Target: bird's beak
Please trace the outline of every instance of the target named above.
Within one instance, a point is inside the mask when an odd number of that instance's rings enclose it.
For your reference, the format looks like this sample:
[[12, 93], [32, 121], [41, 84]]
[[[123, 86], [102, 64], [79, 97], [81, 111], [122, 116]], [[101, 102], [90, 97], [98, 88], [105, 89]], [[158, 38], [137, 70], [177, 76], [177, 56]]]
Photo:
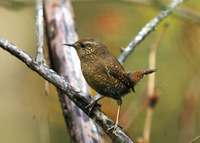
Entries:
[[66, 44], [62, 44], [68, 46], [75, 47], [75, 45], [73, 44], [68, 43]]

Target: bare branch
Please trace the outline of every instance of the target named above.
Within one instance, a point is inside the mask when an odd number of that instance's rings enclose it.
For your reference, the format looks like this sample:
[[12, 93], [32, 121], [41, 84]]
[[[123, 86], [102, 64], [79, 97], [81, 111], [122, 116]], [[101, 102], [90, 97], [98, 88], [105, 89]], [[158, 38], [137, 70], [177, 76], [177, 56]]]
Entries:
[[[54, 71], [53, 70], [48, 68], [45, 64], [39, 64], [29, 55], [8, 41], [1, 37], [0, 38], [0, 47], [9, 52], [23, 62], [31, 69], [38, 73], [38, 74], [58, 88], [64, 93], [83, 111], [87, 114], [89, 113], [88, 109], [85, 108], [88, 104], [92, 102], [92, 98], [91, 100], [88, 96], [84, 96], [78, 93], [80, 92], [78, 91], [74, 88], [67, 82]], [[122, 129], [118, 127], [116, 131], [116, 136], [114, 133], [113, 135], [113, 130], [108, 130], [108, 128], [109, 128], [115, 124], [102, 110], [97, 107], [94, 107], [92, 111], [89, 115], [98, 125], [102, 127], [102, 128], [105, 132], [114, 142], [119, 143], [123, 142], [126, 143], [132, 143], [132, 140], [126, 135]]]
[[156, 26], [165, 18], [170, 14], [172, 13], [173, 9], [184, 1], [185, 0], [173, 0], [168, 6], [166, 10], [162, 10], [159, 14], [143, 27], [139, 33], [137, 35], [129, 44], [124, 50], [118, 59], [120, 63], [126, 62], [125, 61], [129, 55], [133, 52], [137, 45], [153, 31], [154, 31]]

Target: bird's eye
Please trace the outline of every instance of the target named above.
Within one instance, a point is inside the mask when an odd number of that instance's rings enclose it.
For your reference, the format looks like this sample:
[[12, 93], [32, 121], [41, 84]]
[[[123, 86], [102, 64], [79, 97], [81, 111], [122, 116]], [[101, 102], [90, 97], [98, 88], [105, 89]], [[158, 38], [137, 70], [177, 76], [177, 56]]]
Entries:
[[81, 43], [81, 47], [84, 48], [86, 47], [86, 44]]

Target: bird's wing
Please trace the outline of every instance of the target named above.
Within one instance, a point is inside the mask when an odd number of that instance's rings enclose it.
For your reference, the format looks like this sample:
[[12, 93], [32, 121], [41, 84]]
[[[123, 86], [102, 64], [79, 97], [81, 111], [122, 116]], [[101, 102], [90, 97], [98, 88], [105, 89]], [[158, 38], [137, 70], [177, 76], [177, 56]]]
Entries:
[[116, 64], [112, 64], [112, 63], [108, 65], [106, 65], [104, 69], [107, 75], [110, 76], [111, 76], [117, 79], [123, 83], [124, 83], [125, 86], [132, 89], [133, 91], [134, 92], [135, 92], [133, 84], [130, 78], [126, 73], [121, 65], [120, 63], [120, 65]]

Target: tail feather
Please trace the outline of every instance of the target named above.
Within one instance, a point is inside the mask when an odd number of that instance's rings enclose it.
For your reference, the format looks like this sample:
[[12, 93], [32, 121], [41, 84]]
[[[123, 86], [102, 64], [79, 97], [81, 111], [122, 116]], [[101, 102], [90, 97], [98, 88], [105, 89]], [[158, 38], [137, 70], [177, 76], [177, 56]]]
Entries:
[[146, 75], [150, 74], [156, 71], [157, 70], [159, 69], [149, 69], [147, 70], [139, 71], [135, 71], [129, 72], [127, 73], [129, 77], [130, 77], [132, 82], [133, 82], [134, 86], [141, 80], [139, 79], [141, 79]]

